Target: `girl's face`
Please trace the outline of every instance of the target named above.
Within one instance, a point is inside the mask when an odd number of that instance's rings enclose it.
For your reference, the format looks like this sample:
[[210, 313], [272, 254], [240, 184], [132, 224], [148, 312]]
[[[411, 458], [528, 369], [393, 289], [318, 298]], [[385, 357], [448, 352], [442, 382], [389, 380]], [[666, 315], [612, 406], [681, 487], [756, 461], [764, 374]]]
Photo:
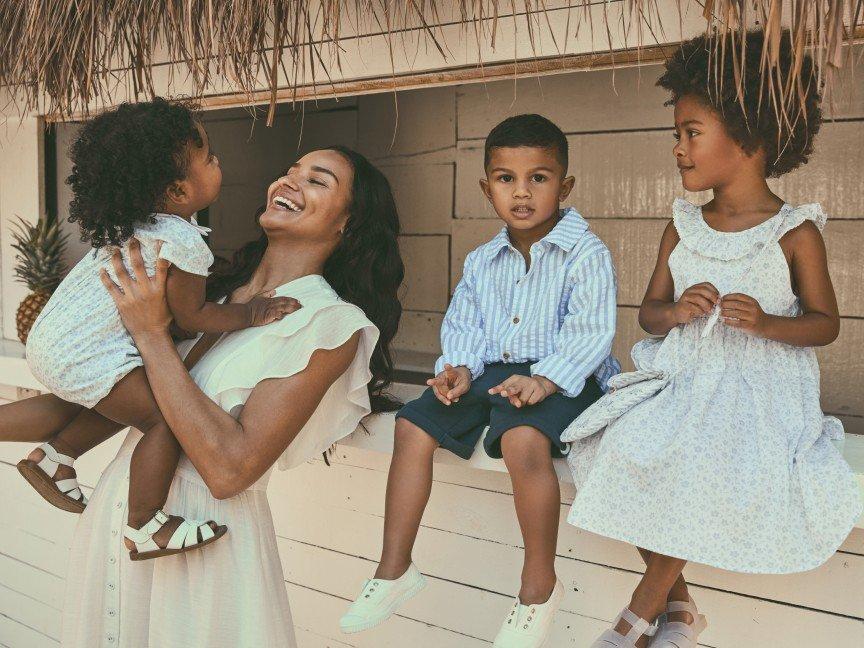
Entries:
[[761, 150], [751, 155], [747, 154], [741, 146], [729, 136], [723, 122], [717, 112], [695, 97], [684, 95], [676, 102], [674, 111], [676, 143], [673, 150], [684, 188], [689, 191], [698, 192], [722, 186], [743, 172], [752, 172], [764, 177], [764, 155]]
[[186, 178], [180, 184], [184, 192], [190, 214], [205, 208], [215, 202], [221, 189], [222, 175], [219, 159], [211, 148], [208, 135], [202, 125], [198, 124], [197, 127], [202, 139], [202, 147], [197, 147], [193, 144], [189, 144], [189, 164]]
[[278, 232], [312, 241], [327, 242], [337, 242], [348, 219], [354, 168], [344, 156], [334, 150], [318, 150], [309, 153], [292, 165], [285, 174], [270, 185], [267, 195], [267, 204], [259, 222], [269, 237]]

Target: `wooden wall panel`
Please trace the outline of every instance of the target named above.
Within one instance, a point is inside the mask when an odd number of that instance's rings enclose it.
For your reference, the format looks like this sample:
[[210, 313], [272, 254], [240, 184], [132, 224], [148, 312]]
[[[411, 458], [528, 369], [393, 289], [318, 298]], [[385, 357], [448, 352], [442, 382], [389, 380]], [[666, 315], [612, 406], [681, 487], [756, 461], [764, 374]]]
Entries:
[[406, 267], [405, 281], [400, 292], [403, 308], [411, 310], [434, 311], [443, 313], [447, 307], [449, 297], [448, 292], [448, 236], [404, 236], [399, 239], [400, 250]]

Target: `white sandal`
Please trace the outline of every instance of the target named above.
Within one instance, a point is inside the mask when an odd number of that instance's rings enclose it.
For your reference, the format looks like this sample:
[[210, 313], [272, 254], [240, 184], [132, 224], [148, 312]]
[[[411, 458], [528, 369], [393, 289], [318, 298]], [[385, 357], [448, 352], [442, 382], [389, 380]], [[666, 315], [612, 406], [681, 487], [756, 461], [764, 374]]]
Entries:
[[53, 478], [60, 465], [72, 467], [74, 463], [74, 459], [58, 452], [46, 442], [38, 447], [46, 455], [38, 463], [26, 458], [18, 462], [17, 469], [25, 479], [44, 499], [54, 506], [68, 512], [81, 513], [85, 508], [88, 500], [82, 492], [76, 478], [71, 478], [54, 482]]
[[[605, 631], [591, 646], [591, 648], [635, 648], [635, 643], [643, 636], [653, 637], [657, 630], [657, 626], [639, 617], [626, 607], [613, 623], [613, 627]], [[625, 636], [613, 629], [622, 618], [632, 626]]]
[[665, 621], [659, 625], [659, 630], [650, 644], [650, 648], [696, 648], [699, 634], [707, 628], [707, 618], [699, 613], [691, 597], [687, 602], [679, 601], [672, 601], [667, 604], [666, 613], [687, 612], [694, 618], [692, 623]]
[[227, 531], [227, 527], [219, 525], [214, 532], [209, 523], [196, 520], [190, 521], [183, 519], [164, 548], [159, 546], [153, 539], [153, 535], [159, 531], [171, 518], [162, 511], [158, 509], [153, 518], [138, 530], [126, 524], [124, 536], [135, 544], [135, 549], [130, 551], [130, 559], [136, 561], [144, 560], [182, 553], [205, 546], [221, 538]]

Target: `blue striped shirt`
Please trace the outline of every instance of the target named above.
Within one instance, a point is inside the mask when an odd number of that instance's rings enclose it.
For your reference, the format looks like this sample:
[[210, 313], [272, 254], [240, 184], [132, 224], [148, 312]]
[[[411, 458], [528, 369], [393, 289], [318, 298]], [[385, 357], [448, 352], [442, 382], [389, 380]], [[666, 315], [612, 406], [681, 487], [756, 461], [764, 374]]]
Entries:
[[586, 379], [593, 374], [605, 392], [608, 379], [620, 371], [620, 365], [610, 352], [616, 326], [616, 279], [610, 253], [603, 242], [588, 229], [588, 224], [573, 208], [562, 210], [560, 220], [545, 237], [530, 247], [531, 263], [527, 273], [525, 259], [511, 244], [505, 227], [490, 241], [471, 252], [466, 258], [463, 276], [456, 288], [442, 324], [441, 336], [442, 354], [434, 368], [438, 374], [446, 364], [467, 366], [474, 380], [483, 373], [485, 364], [496, 362], [513, 363], [532, 362], [531, 374], [544, 376], [555, 383], [566, 396], [575, 397], [582, 391]]

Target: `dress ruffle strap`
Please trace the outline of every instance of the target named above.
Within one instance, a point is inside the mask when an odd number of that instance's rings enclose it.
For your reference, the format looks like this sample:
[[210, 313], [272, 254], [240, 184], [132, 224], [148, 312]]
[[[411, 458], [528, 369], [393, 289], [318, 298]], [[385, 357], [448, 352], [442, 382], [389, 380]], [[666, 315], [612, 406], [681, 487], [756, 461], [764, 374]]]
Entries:
[[[813, 221], [821, 232], [828, 218], [819, 203], [806, 204], [794, 207], [785, 203], [777, 214], [756, 226], [740, 232], [721, 232], [710, 227], [703, 218], [701, 206], [695, 205], [684, 199], [678, 198], [673, 203], [673, 222], [682, 244], [692, 251], [702, 256], [728, 261], [745, 257], [753, 251], [755, 247], [766, 244], [774, 231], [777, 239], [807, 220]], [[784, 220], [778, 226], [778, 219]]]

